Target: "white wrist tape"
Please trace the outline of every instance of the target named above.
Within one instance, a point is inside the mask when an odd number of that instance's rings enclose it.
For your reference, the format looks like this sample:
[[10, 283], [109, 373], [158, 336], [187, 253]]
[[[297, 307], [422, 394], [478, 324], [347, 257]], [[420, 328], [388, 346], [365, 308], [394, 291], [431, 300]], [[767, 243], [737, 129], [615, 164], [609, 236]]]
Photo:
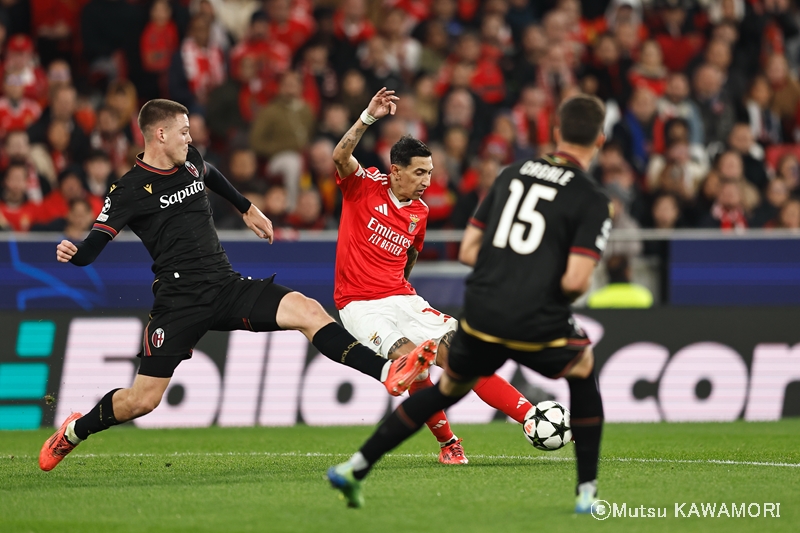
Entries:
[[368, 113], [367, 109], [363, 110], [360, 116], [360, 120], [365, 124], [367, 125], [371, 125], [377, 121], [378, 119], [374, 117]]

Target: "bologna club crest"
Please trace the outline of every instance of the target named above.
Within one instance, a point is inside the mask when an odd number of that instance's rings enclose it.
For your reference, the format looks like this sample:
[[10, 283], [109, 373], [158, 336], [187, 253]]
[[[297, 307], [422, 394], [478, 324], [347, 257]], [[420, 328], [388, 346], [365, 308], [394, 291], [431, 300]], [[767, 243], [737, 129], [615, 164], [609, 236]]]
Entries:
[[188, 160], [185, 162], [185, 166], [188, 170], [195, 178], [199, 178], [199, 172], [197, 168], [189, 161]]
[[163, 344], [165, 336], [164, 330], [161, 328], [157, 328], [151, 337], [151, 341], [152, 345], [156, 348], [160, 348]]

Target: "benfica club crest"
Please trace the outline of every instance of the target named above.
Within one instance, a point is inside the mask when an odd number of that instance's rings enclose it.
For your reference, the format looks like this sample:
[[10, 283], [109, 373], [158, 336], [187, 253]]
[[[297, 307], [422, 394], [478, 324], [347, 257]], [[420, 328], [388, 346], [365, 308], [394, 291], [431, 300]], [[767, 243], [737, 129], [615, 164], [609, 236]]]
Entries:
[[189, 161], [187, 160], [185, 163], [185, 165], [188, 170], [195, 178], [199, 178], [199, 172], [197, 168]]
[[412, 233], [415, 229], [416, 228], [419, 221], [419, 217], [414, 215], [410, 215], [410, 219], [411, 221], [408, 230], [409, 233]]
[[164, 330], [161, 328], [157, 328], [151, 337], [151, 341], [152, 345], [156, 348], [160, 348], [163, 344], [165, 336]]

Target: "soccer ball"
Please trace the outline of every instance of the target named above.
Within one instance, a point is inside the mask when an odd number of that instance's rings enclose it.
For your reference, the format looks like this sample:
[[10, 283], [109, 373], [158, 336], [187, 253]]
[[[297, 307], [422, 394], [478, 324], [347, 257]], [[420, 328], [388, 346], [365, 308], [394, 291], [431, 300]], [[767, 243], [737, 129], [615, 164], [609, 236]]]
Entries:
[[546, 451], [553, 451], [561, 448], [573, 438], [570, 423], [570, 412], [560, 403], [553, 401], [542, 401], [532, 407], [525, 416], [523, 428], [526, 437], [535, 448]]

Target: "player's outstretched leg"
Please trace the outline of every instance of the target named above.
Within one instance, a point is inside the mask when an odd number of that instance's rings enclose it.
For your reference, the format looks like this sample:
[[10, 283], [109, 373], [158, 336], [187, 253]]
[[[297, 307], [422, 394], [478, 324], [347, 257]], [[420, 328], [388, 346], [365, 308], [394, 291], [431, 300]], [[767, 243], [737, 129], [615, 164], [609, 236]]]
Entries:
[[[435, 358], [435, 348], [431, 353], [429, 345], [426, 349], [422, 344], [416, 351], [392, 361], [388, 361], [359, 342], [348, 332], [328, 315], [318, 302], [297, 292], [292, 292], [285, 295], [280, 301], [276, 315], [277, 325], [284, 330], [297, 330], [303, 333], [322, 354], [333, 361], [353, 368], [382, 382], [390, 394], [399, 396], [409, 388], [416, 377], [428, 368]], [[263, 306], [259, 299], [254, 307]]]
[[577, 378], [568, 378], [571, 398], [571, 423], [575, 446], [578, 474], [578, 483], [576, 489], [576, 513], [590, 513], [592, 504], [597, 500], [597, 475], [603, 419], [603, 411], [602, 402], [594, 372], [584, 379]]
[[[439, 462], [443, 464], [468, 464], [468, 459], [465, 454], [462, 444], [462, 440], [456, 437], [452, 431], [444, 411], [439, 411], [432, 416], [426, 421], [426, 425], [436, 438], [440, 446]], [[422, 379], [417, 378], [409, 389], [409, 394], [413, 395], [424, 389], [434, 386], [429, 374]]]
[[[344, 473], [352, 472], [353, 480], [362, 481], [380, 458], [416, 432], [434, 412], [448, 408], [463, 398], [474, 384], [474, 380], [461, 384], [454, 384], [445, 373], [437, 386], [427, 388], [408, 398], [391, 414], [382, 423], [356, 454], [346, 462], [334, 467], [334, 472]], [[447, 396], [439, 390], [443, 385], [450, 388], [453, 396]], [[346, 498], [347, 494], [343, 489]]]
[[473, 389], [476, 394], [487, 404], [500, 411], [521, 424], [524, 423], [525, 416], [532, 406], [525, 396], [507, 381], [495, 373], [493, 376], [481, 378]]

